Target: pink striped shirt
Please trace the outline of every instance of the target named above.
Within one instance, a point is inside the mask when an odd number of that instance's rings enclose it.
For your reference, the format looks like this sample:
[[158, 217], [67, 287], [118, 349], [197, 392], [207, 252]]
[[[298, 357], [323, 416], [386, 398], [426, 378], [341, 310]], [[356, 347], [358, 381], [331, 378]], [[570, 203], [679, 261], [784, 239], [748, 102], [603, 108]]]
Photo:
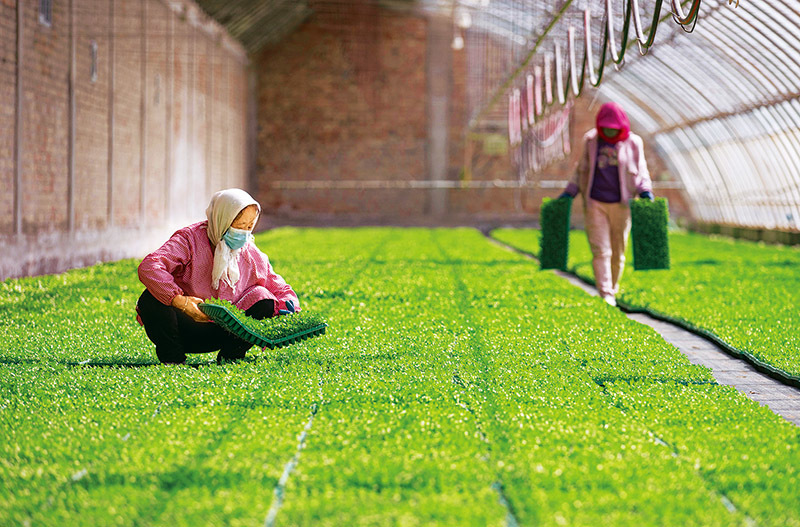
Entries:
[[240, 277], [233, 289], [221, 279], [218, 291], [211, 287], [214, 251], [207, 234], [207, 220], [180, 229], [161, 247], [144, 258], [138, 268], [138, 277], [154, 297], [169, 306], [176, 295], [187, 295], [202, 298], [215, 298], [228, 300], [244, 311], [260, 300], [275, 299], [275, 315], [281, 309], [286, 309], [286, 301], [291, 300], [298, 312], [300, 308], [297, 296], [290, 286], [273, 269], [266, 255], [252, 243], [247, 244], [240, 253], [239, 265]]

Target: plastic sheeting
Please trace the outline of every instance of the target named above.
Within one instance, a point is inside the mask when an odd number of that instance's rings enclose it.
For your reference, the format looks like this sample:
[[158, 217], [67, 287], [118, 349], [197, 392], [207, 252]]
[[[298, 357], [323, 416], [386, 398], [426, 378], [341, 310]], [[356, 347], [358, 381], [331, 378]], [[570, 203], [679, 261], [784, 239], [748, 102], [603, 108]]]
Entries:
[[[657, 2], [638, 1], [643, 41], [652, 33], [652, 20], [660, 20], [650, 49], [638, 47], [632, 22], [622, 65], [613, 65], [610, 47], [606, 49], [605, 69], [598, 90], [591, 89], [592, 72], [598, 76], [607, 24], [607, 0], [462, 0], [454, 3], [452, 9], [469, 11], [470, 27], [455, 26], [455, 33], [463, 36], [468, 55], [469, 107], [474, 123], [503, 113], [514, 90], [526, 91], [526, 77], [538, 68], [553, 71], [545, 96], [556, 109], [560, 102], [556, 92], [556, 53], [561, 53], [561, 82], [568, 99], [575, 97], [575, 92], [621, 103], [627, 109], [637, 131], [654, 143], [672, 172], [683, 182], [694, 218], [705, 222], [800, 231], [800, 31], [800, 9], [796, 0], [741, 0], [738, 8], [726, 1], [706, 0], [700, 3], [696, 25], [681, 26], [673, 20], [671, 0], [664, 0], [658, 15], [652, 11]], [[619, 53], [626, 0], [611, 0], [613, 40]], [[569, 32], [573, 33], [574, 68], [570, 74]], [[584, 56], [591, 56], [579, 86]], [[590, 46], [585, 46], [585, 21], [589, 28]], [[684, 16], [694, 3], [684, 1]]]

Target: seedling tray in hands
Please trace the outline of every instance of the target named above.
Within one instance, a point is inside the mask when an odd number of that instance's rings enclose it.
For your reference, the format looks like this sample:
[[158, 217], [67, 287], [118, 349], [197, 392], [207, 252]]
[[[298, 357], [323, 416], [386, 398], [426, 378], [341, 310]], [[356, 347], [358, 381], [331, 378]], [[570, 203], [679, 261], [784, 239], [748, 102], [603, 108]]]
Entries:
[[654, 270], [670, 268], [670, 258], [668, 232], [668, 223], [669, 219], [668, 204], [667, 199], [659, 197], [652, 202], [646, 199], [634, 199], [630, 203], [632, 222], [633, 262], [635, 270]]
[[570, 221], [572, 198], [566, 198], [554, 199], [544, 198], [540, 211], [541, 238], [540, 251], [540, 269], [559, 269], [566, 272], [568, 257]]
[[[277, 319], [267, 319], [261, 321], [247, 317], [244, 313], [232, 306], [230, 307], [216, 303], [205, 302], [199, 305], [200, 310], [216, 323], [232, 334], [248, 342], [263, 348], [273, 349], [287, 346], [325, 333], [327, 325], [326, 323], [320, 323], [318, 319], [310, 319], [294, 324], [289, 323], [282, 327], [278, 324], [273, 324], [268, 330], [266, 326]], [[291, 319], [300, 316], [292, 314], [280, 316]], [[258, 329], [259, 324], [264, 326], [264, 331]], [[266, 334], [267, 329], [270, 333]]]

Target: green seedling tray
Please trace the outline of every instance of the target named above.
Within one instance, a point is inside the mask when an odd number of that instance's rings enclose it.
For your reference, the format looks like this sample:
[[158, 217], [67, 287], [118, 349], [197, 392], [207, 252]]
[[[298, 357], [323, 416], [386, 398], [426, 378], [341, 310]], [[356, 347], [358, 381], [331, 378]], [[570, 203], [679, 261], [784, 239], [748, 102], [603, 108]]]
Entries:
[[668, 233], [668, 224], [669, 220], [668, 203], [666, 199], [659, 197], [652, 202], [645, 199], [632, 200], [630, 204], [632, 221], [631, 235], [633, 244], [633, 264], [635, 270], [657, 270], [670, 268], [670, 257]]
[[541, 238], [540, 251], [540, 269], [559, 269], [566, 272], [568, 257], [570, 220], [573, 198], [554, 199], [544, 198], [540, 211]]
[[274, 339], [270, 339], [244, 326], [230, 310], [224, 306], [206, 303], [201, 303], [198, 307], [210, 318], [229, 332], [238, 337], [263, 349], [273, 349], [287, 346], [325, 333], [328, 324], [322, 324], [311, 327], [304, 330]]

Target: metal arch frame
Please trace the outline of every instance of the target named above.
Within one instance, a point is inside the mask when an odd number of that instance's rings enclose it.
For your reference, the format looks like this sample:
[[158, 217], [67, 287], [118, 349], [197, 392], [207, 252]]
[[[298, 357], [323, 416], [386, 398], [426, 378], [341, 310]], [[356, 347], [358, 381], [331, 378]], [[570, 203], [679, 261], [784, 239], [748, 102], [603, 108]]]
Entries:
[[[736, 172], [731, 169], [728, 156], [716, 156], [716, 144], [712, 144], [707, 135], [703, 133], [704, 131], [703, 127], [698, 126], [695, 131], [704, 138], [704, 144], [707, 144], [708, 154], [718, 159], [717, 165], [726, 167], [726, 174], [733, 174]], [[660, 61], [663, 67], [669, 69], [676, 78], [680, 79], [693, 89], [700, 93], [704, 99], [708, 99], [703, 93], [701, 89], [690, 81], [681, 73], [677, 71], [670, 65], [665, 62], [660, 55], [654, 53], [653, 60]], [[724, 185], [729, 197], [733, 203], [735, 194], [732, 190], [739, 192], [742, 190], [742, 185], [738, 178], [733, 178], [732, 185]], [[739, 155], [749, 162], [750, 166], [754, 169], [756, 165], [755, 161], [746, 150], [740, 149]], [[698, 78], [697, 72], [693, 62], [682, 65], [687, 72], [691, 71], [693, 80]], [[726, 132], [731, 141], [739, 142], [738, 138], [733, 129], [727, 127]], [[709, 105], [716, 109], [715, 105], [709, 101]]]
[[[780, 68], [786, 64], [784, 61], [775, 61], [774, 55], [766, 53], [752, 53], [756, 46], [748, 46], [752, 54], [758, 56], [762, 59], [758, 63], [767, 66], [771, 66], [776, 69], [774, 78], [782, 78], [784, 82], [781, 83], [787, 86], [797, 85], [800, 80], [796, 75], [793, 79], [789, 76]], [[742, 25], [736, 25], [730, 20], [705, 19], [704, 24], [712, 27], [717, 26], [719, 37], [725, 35], [733, 29], [744, 30], [750, 39], [755, 40], [758, 38], [758, 30], [749, 24], [746, 24], [747, 29]], [[769, 42], [774, 46], [776, 45], [773, 41]], [[741, 45], [740, 41], [734, 44]]]
[[[797, 91], [797, 85], [793, 86], [787, 86], [783, 85], [779, 87], [775, 85], [776, 77], [763, 74], [758, 80], [764, 85], [772, 85], [779, 93], [784, 90], [791, 92]], [[758, 57], [751, 52], [757, 48], [748, 42], [747, 54], [751, 59], [746, 61], [753, 69], [761, 69], [759, 66], [763, 65], [763, 62], [758, 60]], [[779, 110], [779, 114], [782, 114], [779, 120], [785, 122], [789, 118], [789, 114]], [[788, 178], [792, 171], [787, 171], [776, 175], [781, 179]], [[739, 63], [745, 58], [742, 53], [733, 58], [739, 58]], [[793, 157], [791, 154], [784, 153], [782, 157], [785, 159]], [[726, 36], [719, 36], [720, 39], [726, 39]], [[784, 63], [784, 66], [793, 66]], [[761, 54], [758, 56], [762, 57], [765, 55]], [[754, 113], [757, 117], [761, 115]], [[790, 182], [789, 187], [792, 187]]]
[[692, 217], [699, 218], [708, 210], [708, 207], [701, 207], [700, 204], [704, 204], [708, 200], [689, 177], [688, 182], [683, 178], [682, 174], [688, 174], [693, 172], [693, 166], [697, 166], [680, 153], [672, 137], [662, 136], [655, 136], [654, 141], [655, 145], [669, 169], [677, 176], [682, 183], [684, 188], [684, 194], [688, 194], [691, 197], [687, 201]]
[[[760, 75], [758, 79], [762, 84], [763, 85], [768, 84], [766, 85], [772, 84], [774, 88], [775, 87], [777, 88], [778, 87], [773, 84], [776, 79], [770, 77], [770, 76], [762, 74], [763, 75]], [[755, 51], [747, 50], [750, 51], [748, 54], [752, 60], [754, 55], [762, 55]], [[779, 157], [783, 158], [784, 162], [788, 162], [785, 152], [783, 152], [785, 153]], [[763, 66], [765, 61], [761, 60], [763, 61], [754, 61], [760, 65], [758, 66]], [[756, 68], [750, 68], [748, 69], [752, 72], [753, 69], [759, 70], [762, 68], [758, 67], [754, 67]], [[779, 88], [778, 89], [779, 92], [782, 91], [781, 88], [787, 88], [785, 84]], [[773, 148], [777, 148], [777, 146], [773, 144]], [[714, 47], [718, 46], [718, 42], [717, 44], [716, 42]], [[753, 77], [753, 81], [757, 80]], [[771, 84], [770, 80], [774, 81]], [[788, 80], [788, 78], [784, 77], [784, 78]], [[723, 25], [727, 25], [729, 24], [725, 24]], [[782, 79], [778, 79], [776, 80], [780, 80]]]
[[[785, 175], [800, 171], [800, 159], [795, 152], [800, 149], [800, 142], [797, 142], [793, 149], [786, 148], [786, 149], [777, 148], [781, 155], [782, 162], [786, 165], [785, 169], [777, 173], [779, 177]], [[761, 137], [769, 136], [769, 131], [758, 114], [758, 109], [749, 112], [753, 114], [752, 119], [760, 121], [765, 130]], [[715, 68], [719, 68], [720, 62], [715, 60], [709, 61], [709, 66]], [[783, 122], [782, 128], [786, 128], [787, 124], [785, 119], [779, 117], [778, 120]], [[728, 122], [734, 119], [726, 117], [720, 120]], [[749, 155], [750, 149], [745, 146], [746, 151]], [[734, 131], [739, 127], [733, 126]], [[707, 51], [702, 49], [701, 53]], [[750, 80], [741, 79], [746, 82]], [[758, 170], [757, 173], [762, 174]], [[760, 178], [764, 181], [763, 177]], [[769, 185], [763, 185], [766, 187]]]
[[[745, 180], [734, 175], [738, 175], [737, 165], [730, 156], [730, 142], [739, 140], [727, 130], [725, 134], [721, 133], [719, 128], [729, 128], [723, 123], [716, 120], [701, 123], [697, 126], [692, 128], [691, 131], [704, 139], [704, 150], [718, 161], [718, 164], [724, 167], [724, 179], [731, 184], [727, 188], [731, 208], [739, 210], [739, 216], [746, 220], [740, 223], [751, 224], [759, 224], [758, 213], [745, 203], [741, 202], [743, 196], [746, 196], [750, 189], [744, 184]], [[756, 167], [753, 159], [750, 167], [753, 171]], [[726, 137], [723, 141], [720, 137]]]
[[[737, 92], [732, 73], [734, 73], [733, 68], [725, 68], [715, 63], [703, 63], [702, 70], [703, 76], [708, 77], [716, 84], [725, 88], [721, 93], [714, 93], [714, 101], [720, 101], [719, 105], [712, 102], [712, 105], [722, 110], [735, 107], [741, 103], [741, 99], [736, 99], [733, 94]], [[670, 70], [677, 73], [675, 68], [671, 64], [678, 62], [678, 59], [682, 59], [681, 52], [673, 47], [666, 47], [658, 49], [658, 54], [654, 53], [656, 60], [662, 61]], [[695, 85], [697, 84], [699, 66], [695, 66], [695, 61], [692, 61], [687, 64], [680, 64], [684, 69], [688, 69], [692, 71], [692, 80], [685, 79]], [[700, 55], [705, 51], [698, 47], [694, 47], [691, 52], [695, 59], [700, 59]], [[711, 70], [714, 74], [709, 74]]]
[[[727, 160], [731, 154], [743, 157], [750, 167], [750, 172], [757, 175], [758, 179], [762, 182], [762, 187], [767, 188], [767, 180], [764, 179], [762, 171], [758, 170], [758, 164], [746, 144], [736, 132], [739, 128], [732, 125], [729, 118], [723, 118], [699, 124], [696, 128], [698, 132], [705, 131], [706, 127], [703, 124], [723, 125], [729, 138], [719, 143], [723, 149], [730, 150], [727, 146], [721, 143], [732, 141], [738, 143], [740, 147], [727, 155], [723, 156], [727, 164]], [[740, 179], [740, 170], [732, 170], [727, 173], [734, 181], [737, 187], [741, 188]], [[721, 70], [721, 66], [719, 62], [715, 61], [710, 61], [705, 67], [714, 70]], [[721, 78], [717, 80], [718, 84], [728, 87], [731, 82], [722, 74]], [[781, 164], [787, 163], [786, 154], [782, 153], [777, 158], [781, 160]], [[735, 202], [741, 198], [732, 194], [731, 199]], [[715, 144], [711, 146], [716, 150], [718, 146]], [[696, 68], [692, 63], [690, 67], [695, 70]], [[693, 77], [697, 78], [696, 70]], [[765, 136], [768, 131], [764, 130], [765, 134], [761, 134]]]
[[[789, 221], [793, 221], [795, 228], [800, 227], [800, 188], [800, 158], [797, 153], [800, 148], [800, 139], [796, 131], [800, 117], [797, 111], [793, 112], [789, 111], [788, 105], [782, 102], [763, 108], [756, 108], [753, 113], [758, 117], [769, 120], [775, 120], [782, 135], [792, 146], [791, 149], [782, 142], [778, 144], [783, 145], [784, 157], [791, 164], [793, 169], [777, 174], [779, 178], [783, 175], [782, 182], [787, 190], [793, 193], [794, 202], [787, 197], [785, 205], [794, 210], [792, 217]], [[783, 4], [768, 4], [772, 10], [771, 15], [778, 11], [779, 17], [773, 17], [773, 21], [777, 21], [786, 30], [784, 41], [794, 52], [796, 58], [793, 66], [800, 62], [800, 39], [794, 38], [789, 30], [792, 22], [783, 10]], [[755, 17], [762, 23], [769, 27], [757, 14]], [[786, 217], [778, 212], [777, 216], [783, 221]], [[800, 16], [796, 16], [797, 22], [800, 22]], [[796, 85], [793, 91], [797, 91]]]
[[[784, 202], [776, 201], [776, 209], [779, 202], [783, 207], [794, 208], [793, 219], [796, 215], [795, 225], [800, 227], [800, 177], [796, 176], [800, 173], [800, 157], [798, 153], [800, 149], [800, 140], [796, 132], [792, 133], [791, 121], [788, 120], [790, 114], [782, 104], [756, 109], [753, 113], [757, 119], [778, 124], [777, 130], [774, 135], [781, 137], [780, 141], [766, 133], [763, 138], [768, 139], [781, 153], [785, 163], [789, 165], [787, 170], [775, 174], [782, 181], [779, 181], [786, 190], [792, 189], [795, 198], [793, 202], [786, 197]], [[776, 211], [778, 217], [783, 220], [786, 214], [781, 215], [781, 211]], [[791, 147], [785, 144], [790, 143]], [[795, 177], [791, 178], [793, 173]]]

